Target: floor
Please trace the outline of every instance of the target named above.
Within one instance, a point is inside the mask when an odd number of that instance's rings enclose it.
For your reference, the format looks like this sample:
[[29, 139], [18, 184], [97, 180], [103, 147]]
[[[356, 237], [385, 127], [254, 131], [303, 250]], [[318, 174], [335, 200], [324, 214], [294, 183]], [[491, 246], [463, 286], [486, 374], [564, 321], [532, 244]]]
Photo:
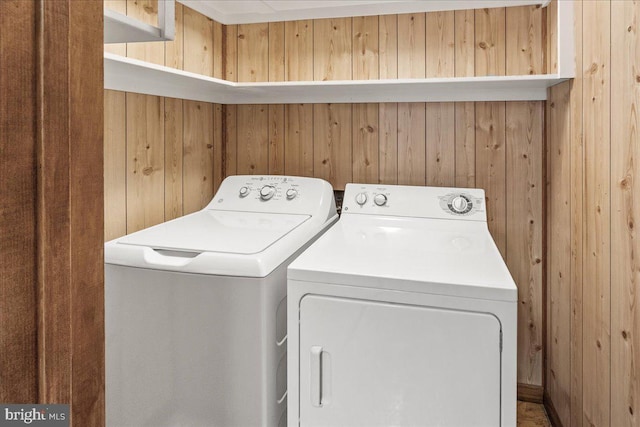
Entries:
[[517, 410], [517, 427], [550, 427], [551, 425], [545, 412], [543, 404], [538, 404], [526, 402], [520, 402], [519, 400]]

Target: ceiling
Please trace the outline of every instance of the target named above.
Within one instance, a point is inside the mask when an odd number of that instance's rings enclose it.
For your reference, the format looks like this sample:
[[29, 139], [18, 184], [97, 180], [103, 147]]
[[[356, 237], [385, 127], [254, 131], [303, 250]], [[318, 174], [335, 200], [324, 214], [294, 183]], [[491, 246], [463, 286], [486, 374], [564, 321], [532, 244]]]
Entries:
[[377, 15], [425, 12], [443, 10], [470, 9], [539, 4], [544, 4], [546, 0], [415, 0], [411, 1], [403, 0], [357, 0], [345, 1], [331, 0], [317, 1], [295, 0], [177, 0], [185, 5], [221, 23], [228, 24], [286, 21], [294, 20]]

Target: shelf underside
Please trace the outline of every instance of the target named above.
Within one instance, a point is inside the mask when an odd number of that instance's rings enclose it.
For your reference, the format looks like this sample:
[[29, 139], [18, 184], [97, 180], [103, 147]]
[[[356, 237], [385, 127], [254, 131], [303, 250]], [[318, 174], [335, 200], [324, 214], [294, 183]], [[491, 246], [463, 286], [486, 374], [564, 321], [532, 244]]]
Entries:
[[495, 76], [480, 77], [374, 80], [279, 82], [251, 83], [236, 83], [110, 54], [105, 52], [105, 89], [115, 90], [223, 104], [286, 104], [309, 103], [366, 103], [389, 102], [430, 102], [546, 100], [547, 88], [567, 80], [554, 75]]

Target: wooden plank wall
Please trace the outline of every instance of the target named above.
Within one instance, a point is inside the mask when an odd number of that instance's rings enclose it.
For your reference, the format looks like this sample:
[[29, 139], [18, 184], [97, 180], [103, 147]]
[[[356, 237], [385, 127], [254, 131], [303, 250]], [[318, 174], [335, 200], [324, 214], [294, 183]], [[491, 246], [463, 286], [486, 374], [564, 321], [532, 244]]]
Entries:
[[[480, 102], [476, 103], [422, 103], [254, 105], [226, 107], [227, 132], [225, 136], [227, 173], [278, 173], [322, 177], [339, 190], [348, 182], [480, 187], [486, 189], [490, 229], [519, 287], [518, 382], [541, 387], [543, 354], [542, 249], [543, 225], [543, 148], [544, 102]], [[229, 79], [241, 81], [404, 78], [545, 73], [546, 67], [546, 13], [539, 7], [514, 8], [297, 21], [282, 23], [227, 26], [226, 59]]]
[[548, 327], [547, 397], [563, 426], [640, 426], [640, 313], [637, 299], [640, 280], [640, 245], [635, 229], [640, 217], [640, 188], [635, 178], [640, 172], [640, 150], [638, 106], [640, 102], [640, 2], [618, 0], [576, 1], [577, 75], [574, 81], [552, 88], [548, 102], [547, 153], [548, 201], [546, 215], [548, 223]]
[[[170, 219], [198, 210], [208, 203], [223, 178], [222, 167], [222, 105], [208, 103], [105, 90], [105, 240], [109, 240]], [[214, 77], [223, 77], [223, 26], [180, 4], [176, 4], [176, 40], [163, 43], [137, 43], [105, 45], [105, 51]], [[157, 23], [157, 2], [148, 0], [106, 0], [104, 6], [151, 24]]]

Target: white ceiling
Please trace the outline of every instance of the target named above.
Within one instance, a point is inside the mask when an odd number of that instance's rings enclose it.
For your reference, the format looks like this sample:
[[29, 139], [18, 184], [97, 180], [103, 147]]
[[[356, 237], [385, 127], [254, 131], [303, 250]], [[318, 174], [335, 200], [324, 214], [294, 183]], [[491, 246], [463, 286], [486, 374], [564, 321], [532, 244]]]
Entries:
[[547, 4], [546, 0], [415, 0], [411, 1], [403, 0], [356, 0], [346, 1], [330, 0], [318, 1], [296, 0], [177, 0], [185, 5], [223, 24], [230, 24], [283, 21], [354, 16], [362, 16], [425, 12], [441, 10], [473, 9], [538, 4]]

